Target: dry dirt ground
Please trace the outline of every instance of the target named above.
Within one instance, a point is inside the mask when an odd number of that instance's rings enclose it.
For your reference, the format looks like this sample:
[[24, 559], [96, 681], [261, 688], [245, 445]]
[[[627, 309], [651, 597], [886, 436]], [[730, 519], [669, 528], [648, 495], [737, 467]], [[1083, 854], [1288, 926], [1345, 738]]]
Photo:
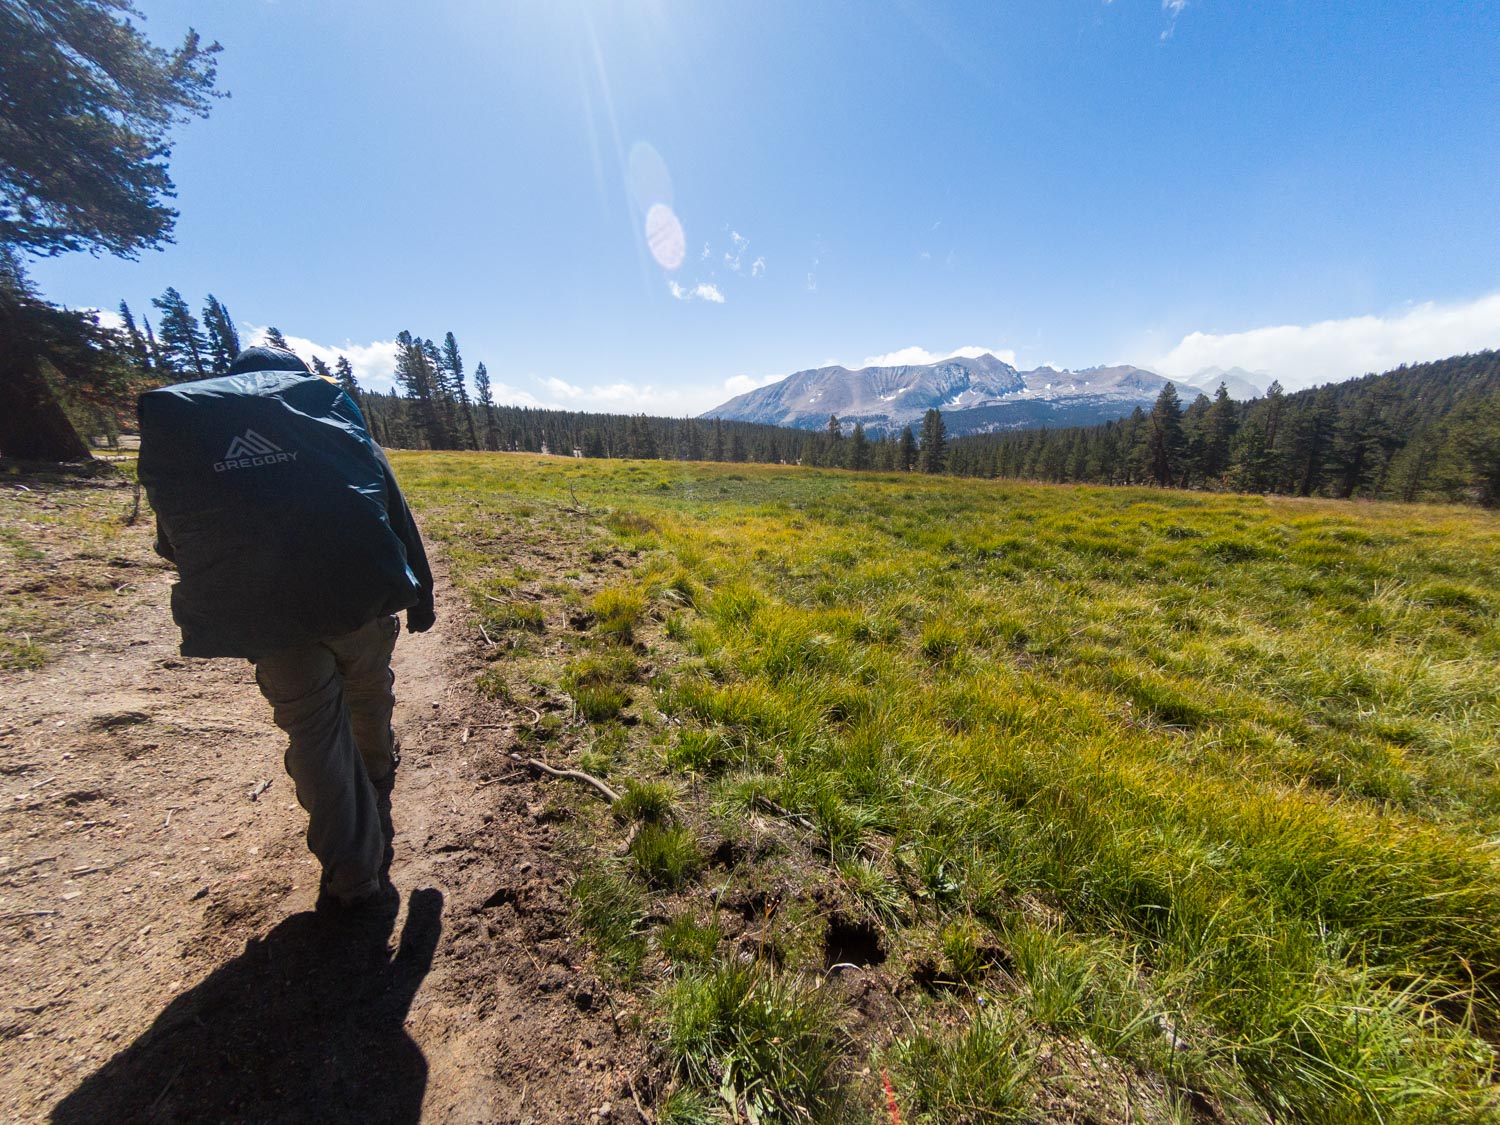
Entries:
[[[399, 913], [353, 925], [312, 912], [319, 872], [301, 840], [305, 822], [280, 763], [282, 743], [245, 662], [181, 659], [166, 604], [172, 573], [152, 555], [147, 521], [99, 540], [83, 513], [69, 523], [70, 491], [0, 484], [0, 523], [13, 553], [0, 577], [0, 596], [40, 608], [54, 657], [39, 669], [0, 671], [0, 1120], [123, 1121], [300, 1120], [557, 1122], [638, 1121], [652, 1098], [645, 1046], [628, 998], [611, 996], [566, 928], [568, 876], [555, 852], [544, 783], [515, 776], [483, 779], [468, 765], [475, 753], [509, 750], [514, 718], [470, 690], [477, 664], [446, 581], [438, 587], [439, 626], [396, 646], [397, 718], [405, 753], [393, 804]], [[81, 485], [92, 503], [107, 488], [110, 511], [128, 511], [129, 491], [117, 484]], [[21, 545], [46, 524], [42, 552]]]

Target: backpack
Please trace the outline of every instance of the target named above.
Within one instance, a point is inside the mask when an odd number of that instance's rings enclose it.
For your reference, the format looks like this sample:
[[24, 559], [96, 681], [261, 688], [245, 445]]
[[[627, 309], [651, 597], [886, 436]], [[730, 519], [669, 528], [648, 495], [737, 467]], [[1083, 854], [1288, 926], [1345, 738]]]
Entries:
[[259, 658], [274, 651], [341, 635], [418, 602], [420, 586], [388, 517], [389, 496], [400, 497], [383, 454], [371, 440], [357, 405], [329, 380], [299, 372], [260, 370], [180, 384], [143, 393], [138, 404], [141, 440], [138, 473], [159, 522], [159, 549], [176, 563], [180, 578], [171, 591], [172, 613], [181, 630], [183, 656]]

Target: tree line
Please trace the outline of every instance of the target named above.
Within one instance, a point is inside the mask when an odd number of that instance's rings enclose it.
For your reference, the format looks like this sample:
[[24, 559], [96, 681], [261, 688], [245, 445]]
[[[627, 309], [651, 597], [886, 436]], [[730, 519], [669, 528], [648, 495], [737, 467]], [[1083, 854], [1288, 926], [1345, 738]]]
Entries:
[[[858, 471], [946, 473], [966, 476], [1323, 496], [1500, 503], [1500, 352], [1480, 352], [1288, 394], [1275, 382], [1260, 399], [1236, 403], [1221, 384], [1213, 399], [1201, 394], [1184, 407], [1173, 383], [1164, 385], [1153, 407], [1101, 425], [948, 437], [940, 410], [928, 410], [919, 427], [874, 436], [831, 415], [825, 428], [813, 431], [721, 419], [597, 413], [496, 404], [486, 364], [468, 368], [453, 331], [436, 340], [401, 331], [395, 342], [395, 389], [385, 392], [361, 388], [348, 357], [339, 355], [331, 368], [315, 355], [308, 360], [314, 372], [333, 379], [359, 403], [375, 441], [392, 448], [549, 453], [585, 457], [798, 464]], [[199, 317], [174, 287], [151, 301], [157, 324], [120, 303], [118, 329], [103, 328], [93, 319], [59, 309], [60, 337], [76, 332], [59, 395], [80, 429], [109, 440], [131, 424], [135, 395], [144, 388], [223, 372], [242, 345], [225, 303], [208, 293]], [[272, 326], [265, 342], [291, 349], [283, 334]]]
[[1184, 408], [1172, 383], [1165, 385], [1152, 408], [1103, 425], [964, 436], [952, 443], [950, 471], [963, 475], [1104, 484], [1129, 484], [1344, 498], [1458, 501], [1500, 506], [1500, 352], [1484, 351], [1288, 394], [1274, 382], [1264, 396], [1241, 404], [1230, 399], [1222, 385], [1213, 399], [1201, 394]]

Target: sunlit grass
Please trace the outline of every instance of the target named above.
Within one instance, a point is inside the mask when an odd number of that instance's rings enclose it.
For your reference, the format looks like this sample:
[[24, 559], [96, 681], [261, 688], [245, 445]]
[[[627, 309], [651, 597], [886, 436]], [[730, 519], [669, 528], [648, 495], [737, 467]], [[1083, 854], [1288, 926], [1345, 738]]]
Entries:
[[[524, 502], [533, 525], [584, 503], [597, 515], [594, 552], [633, 551], [631, 571], [587, 598], [594, 648], [557, 673], [574, 688], [629, 678], [585, 672], [607, 652], [628, 652], [655, 618], [683, 657], [648, 689], [667, 720], [657, 760], [747, 816], [759, 800], [792, 816], [829, 880], [888, 932], [931, 933], [940, 976], [967, 1012], [962, 1028], [919, 1004], [894, 1056], [898, 1086], [921, 1120], [1007, 1120], [1046, 1094], [1032, 1055], [1046, 1041], [1078, 1041], [1153, 1075], [1178, 1101], [1205, 1091], [1218, 1104], [1307, 1121], [1481, 1119], [1496, 1111], [1494, 1046], [1500, 998], [1500, 520], [1473, 510], [868, 476], [767, 467], [587, 463], [524, 457], [406, 456], [397, 463], [428, 524], [491, 578], [508, 573], [472, 542], [488, 508]], [[697, 870], [685, 829], [663, 824], [631, 862], [634, 880], [662, 891], [692, 882]], [[741, 992], [729, 990], [709, 1040], [733, 1043]], [[723, 1081], [698, 1046], [676, 1056], [694, 1082]], [[707, 1005], [712, 975], [679, 987], [671, 1008]], [[1001, 987], [1005, 1014], [981, 1013], [976, 996]]]

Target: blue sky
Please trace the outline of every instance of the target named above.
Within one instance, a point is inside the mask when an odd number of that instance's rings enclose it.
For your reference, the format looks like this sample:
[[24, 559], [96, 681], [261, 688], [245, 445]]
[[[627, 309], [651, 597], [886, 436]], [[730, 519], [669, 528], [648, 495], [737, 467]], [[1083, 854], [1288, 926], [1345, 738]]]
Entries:
[[233, 95], [180, 132], [172, 164], [181, 213], [174, 245], [131, 262], [75, 255], [35, 263], [32, 274], [53, 300], [112, 309], [123, 296], [139, 314], [169, 284], [198, 306], [214, 292], [248, 332], [272, 323], [308, 350], [348, 352], [367, 383], [385, 386], [395, 333], [456, 334], [470, 368], [484, 360], [504, 400], [680, 415], [800, 368], [900, 354], [915, 360], [983, 347], [1025, 367], [1131, 362], [1183, 376], [1210, 364], [1265, 370], [1296, 387], [1500, 342], [1500, 5], [1290, 0], [996, 0], [988, 3], [552, 0], [409, 3], [138, 0], [153, 38], [170, 43], [190, 25], [223, 44], [220, 84]]

